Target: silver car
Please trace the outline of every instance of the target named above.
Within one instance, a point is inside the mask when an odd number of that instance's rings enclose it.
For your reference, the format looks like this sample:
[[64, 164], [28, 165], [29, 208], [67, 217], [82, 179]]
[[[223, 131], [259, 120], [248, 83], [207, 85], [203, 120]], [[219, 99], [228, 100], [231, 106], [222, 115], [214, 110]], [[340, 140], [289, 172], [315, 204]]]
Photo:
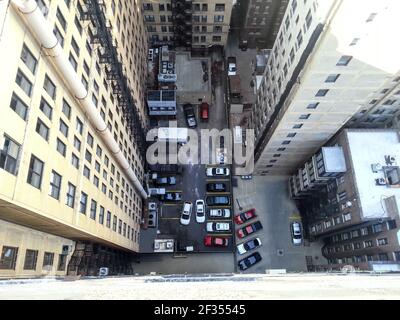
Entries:
[[293, 223], [292, 221], [291, 227], [292, 237], [292, 241], [294, 245], [301, 245], [302, 241], [302, 238], [301, 225], [299, 222], [295, 221]]

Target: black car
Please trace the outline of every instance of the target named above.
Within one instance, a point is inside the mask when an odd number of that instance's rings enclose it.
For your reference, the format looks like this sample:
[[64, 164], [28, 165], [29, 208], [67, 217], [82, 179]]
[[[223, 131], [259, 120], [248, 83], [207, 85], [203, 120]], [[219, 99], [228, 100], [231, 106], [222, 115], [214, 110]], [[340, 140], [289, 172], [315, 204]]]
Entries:
[[197, 127], [197, 123], [193, 106], [190, 104], [185, 104], [183, 108], [184, 109], [184, 113], [186, 118], [187, 124], [189, 128], [195, 128]]
[[247, 269], [261, 261], [262, 259], [261, 255], [257, 252], [256, 252], [239, 261], [238, 262], [238, 266], [241, 271], [247, 270]]
[[227, 196], [210, 196], [206, 197], [206, 203], [208, 206], [219, 205], [230, 205], [230, 198]]
[[167, 193], [160, 195], [160, 200], [163, 201], [180, 201], [182, 200], [182, 196], [181, 193], [173, 192], [167, 192]]
[[227, 191], [227, 187], [225, 183], [207, 183], [206, 188], [208, 192], [223, 192]]
[[157, 178], [155, 183], [158, 185], [175, 185], [176, 183], [176, 178], [173, 176], [169, 177], [161, 177]]

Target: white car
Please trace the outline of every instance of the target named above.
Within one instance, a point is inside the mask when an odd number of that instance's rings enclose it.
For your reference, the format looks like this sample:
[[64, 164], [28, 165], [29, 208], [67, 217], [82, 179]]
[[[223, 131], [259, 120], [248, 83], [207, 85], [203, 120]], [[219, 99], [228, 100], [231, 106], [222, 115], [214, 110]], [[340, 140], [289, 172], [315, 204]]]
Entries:
[[199, 223], [204, 223], [205, 221], [205, 204], [204, 200], [200, 199], [196, 201], [196, 221]]
[[231, 213], [230, 209], [213, 209], [209, 210], [209, 217], [225, 218], [229, 218], [231, 217]]
[[206, 175], [209, 176], [229, 176], [230, 172], [229, 168], [221, 167], [211, 167], [206, 169]]
[[231, 230], [230, 224], [229, 223], [221, 222], [208, 222], [206, 226], [207, 233], [208, 232], [230, 232]]
[[255, 238], [253, 239], [248, 241], [237, 245], [237, 252], [241, 255], [246, 253], [260, 246], [261, 246], [261, 241], [259, 238]]
[[291, 224], [292, 237], [292, 241], [294, 245], [301, 245], [302, 241], [302, 236], [301, 227], [300, 223], [296, 221]]
[[182, 225], [189, 225], [190, 221], [190, 219], [192, 211], [193, 204], [190, 202], [184, 202], [182, 211], [181, 215], [180, 222]]
[[228, 66], [228, 76], [235, 75], [236, 75], [236, 65], [234, 63], [230, 63]]

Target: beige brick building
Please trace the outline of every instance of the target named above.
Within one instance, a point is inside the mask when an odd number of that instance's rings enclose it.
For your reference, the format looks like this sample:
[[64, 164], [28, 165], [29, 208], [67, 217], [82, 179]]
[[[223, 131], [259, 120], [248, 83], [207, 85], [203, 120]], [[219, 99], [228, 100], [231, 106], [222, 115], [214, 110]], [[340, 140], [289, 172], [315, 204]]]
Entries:
[[[22, 2], [20, 9], [12, 1], [8, 7], [2, 2], [0, 8], [0, 17], [3, 27], [0, 39], [0, 59], [4, 62], [0, 79], [0, 95], [2, 99], [0, 125], [0, 277], [15, 277], [65, 274], [67, 270], [72, 274], [96, 274], [100, 266], [109, 267], [111, 272], [128, 272], [126, 265], [127, 253], [138, 252], [143, 198], [147, 197], [142, 186], [144, 174], [143, 136], [147, 123], [144, 101], [145, 67], [147, 44], [141, 8], [136, 1], [113, 0], [100, 4], [96, 1], [68, 1], [30, 0]], [[116, 260], [122, 268], [116, 269]]]

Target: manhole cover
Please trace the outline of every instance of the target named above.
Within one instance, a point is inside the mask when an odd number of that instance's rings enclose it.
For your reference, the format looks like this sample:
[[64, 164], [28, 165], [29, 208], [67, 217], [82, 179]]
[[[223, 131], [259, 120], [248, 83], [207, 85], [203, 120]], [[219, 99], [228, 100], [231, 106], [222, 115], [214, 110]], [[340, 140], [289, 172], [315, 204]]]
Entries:
[[277, 251], [277, 255], [279, 256], [283, 256], [284, 255], [284, 251], [282, 249], [278, 249]]

